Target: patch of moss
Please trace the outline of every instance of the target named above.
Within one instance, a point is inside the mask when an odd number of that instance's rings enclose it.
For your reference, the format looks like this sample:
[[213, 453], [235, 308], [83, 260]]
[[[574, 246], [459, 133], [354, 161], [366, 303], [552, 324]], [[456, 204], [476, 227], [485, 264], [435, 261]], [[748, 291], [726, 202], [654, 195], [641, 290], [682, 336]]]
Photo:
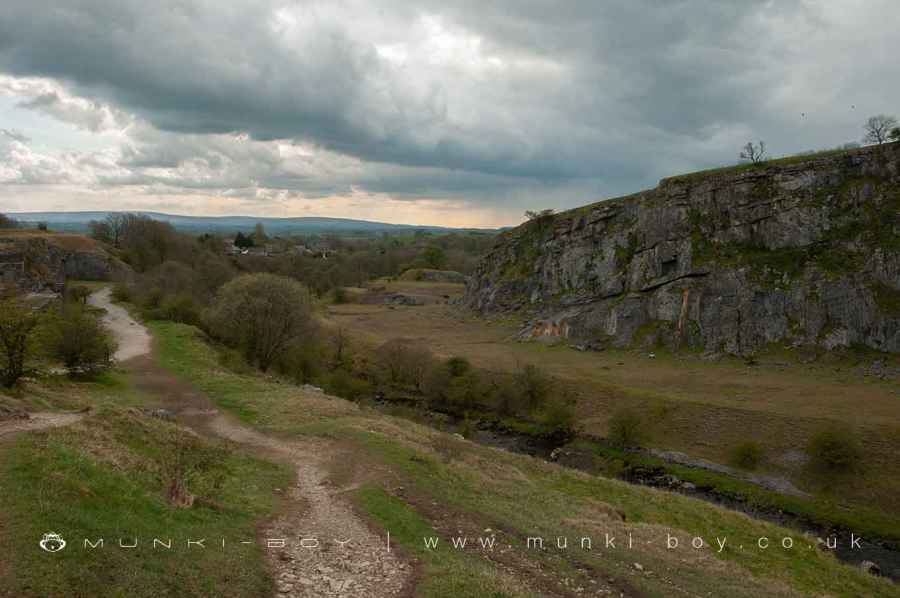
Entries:
[[900, 290], [891, 287], [879, 281], [870, 285], [870, 290], [872, 291], [877, 307], [886, 314], [893, 317], [900, 317]]

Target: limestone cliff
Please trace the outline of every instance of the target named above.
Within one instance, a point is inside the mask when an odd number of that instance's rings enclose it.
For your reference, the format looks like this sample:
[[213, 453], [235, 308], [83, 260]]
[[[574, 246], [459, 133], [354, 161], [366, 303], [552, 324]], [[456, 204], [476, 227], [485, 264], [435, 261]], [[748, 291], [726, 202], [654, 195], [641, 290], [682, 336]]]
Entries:
[[47, 289], [60, 290], [67, 279], [96, 280], [110, 280], [118, 273], [125, 273], [129, 268], [119, 260], [111, 256], [92, 240], [78, 235], [26, 230], [9, 230], [0, 232], [0, 286], [10, 287], [27, 292], [39, 292]]
[[522, 338], [558, 337], [589, 347], [663, 344], [675, 348], [746, 354], [776, 343], [827, 347], [862, 345], [882, 351], [900, 352], [900, 143], [719, 170], [665, 179], [654, 189], [534, 220], [501, 235], [466, 287], [465, 304], [486, 314], [515, 310], [528, 320]]

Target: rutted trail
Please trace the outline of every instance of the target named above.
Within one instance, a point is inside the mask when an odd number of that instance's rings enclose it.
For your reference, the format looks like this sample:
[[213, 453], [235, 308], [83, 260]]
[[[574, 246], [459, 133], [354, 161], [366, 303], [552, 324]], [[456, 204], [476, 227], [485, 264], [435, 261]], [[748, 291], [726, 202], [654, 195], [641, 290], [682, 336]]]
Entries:
[[287, 597], [342, 596], [350, 597], [397, 596], [406, 591], [412, 582], [411, 567], [389, 549], [385, 539], [375, 535], [338, 494], [340, 489], [328, 487], [325, 464], [337, 454], [336, 448], [322, 439], [315, 442], [287, 441], [267, 436], [239, 424], [212, 407], [208, 398], [159, 367], [150, 355], [150, 336], [146, 328], [132, 318], [125, 309], [111, 303], [109, 290], [103, 290], [91, 296], [91, 304], [108, 310], [104, 320], [120, 343], [115, 358], [133, 373], [137, 387], [157, 396], [165, 407], [175, 413], [179, 421], [201, 432], [210, 433], [266, 453], [277, 459], [287, 460], [296, 468], [297, 480], [288, 497], [299, 507], [291, 509], [266, 526], [261, 533], [276, 583], [277, 595]]
[[0, 438], [12, 435], [16, 433], [41, 430], [56, 427], [70, 425], [78, 421], [83, 418], [83, 414], [77, 413], [49, 413], [38, 412], [28, 414], [28, 418], [22, 418], [0, 421]]

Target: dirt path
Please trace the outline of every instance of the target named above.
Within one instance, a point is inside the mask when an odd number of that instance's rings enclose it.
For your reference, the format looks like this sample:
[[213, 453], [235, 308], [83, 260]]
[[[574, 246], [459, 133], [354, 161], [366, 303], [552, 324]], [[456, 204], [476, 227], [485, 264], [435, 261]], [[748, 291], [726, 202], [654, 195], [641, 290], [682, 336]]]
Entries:
[[106, 310], [103, 320], [108, 329], [112, 332], [118, 343], [118, 347], [113, 357], [117, 362], [123, 362], [136, 357], [150, 353], [152, 339], [146, 328], [135, 321], [125, 309], [111, 302], [111, 289], [107, 287], [90, 295], [88, 299], [89, 304]]
[[385, 538], [378, 538], [339, 495], [340, 489], [329, 487], [326, 464], [338, 454], [337, 447], [321, 439], [315, 442], [287, 441], [266, 436], [242, 425], [215, 409], [208, 398], [157, 365], [151, 354], [151, 338], [145, 327], [133, 319], [126, 310], [111, 303], [109, 291], [105, 290], [91, 295], [90, 304], [108, 310], [104, 319], [120, 344], [115, 358], [132, 372], [135, 384], [141, 390], [158, 398], [162, 406], [174, 413], [180, 422], [201, 433], [213, 434], [290, 463], [295, 467], [297, 480], [289, 495], [294, 507], [262, 529], [262, 536], [269, 546], [267, 556], [275, 579], [277, 596], [288, 598], [310, 598], [320, 596], [363, 597], [388, 597], [409, 593], [413, 582], [412, 568], [389, 548]]
[[28, 414], [28, 418], [19, 418], [0, 421], [0, 438], [6, 438], [18, 433], [45, 429], [69, 425], [79, 421], [83, 416], [83, 414], [77, 413], [49, 413], [38, 412]]

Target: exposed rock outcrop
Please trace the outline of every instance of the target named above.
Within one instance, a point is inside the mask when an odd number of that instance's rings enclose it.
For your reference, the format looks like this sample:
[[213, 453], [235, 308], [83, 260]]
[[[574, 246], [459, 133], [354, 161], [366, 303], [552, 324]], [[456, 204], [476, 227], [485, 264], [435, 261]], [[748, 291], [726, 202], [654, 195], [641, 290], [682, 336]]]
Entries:
[[830, 349], [858, 344], [887, 352], [900, 352], [900, 143], [664, 179], [655, 189], [534, 220], [503, 234], [468, 283], [464, 303], [485, 314], [515, 310], [528, 319], [522, 338], [558, 338], [591, 347], [665, 344], [669, 346], [738, 354], [752, 353], [771, 343], [813, 345]]
[[12, 287], [24, 292], [38, 292], [48, 289], [60, 291], [67, 279], [94, 280], [110, 280], [118, 274], [128, 272], [128, 266], [111, 256], [91, 240], [77, 235], [46, 233], [39, 233], [31, 231], [13, 231], [0, 235], [0, 285]]

